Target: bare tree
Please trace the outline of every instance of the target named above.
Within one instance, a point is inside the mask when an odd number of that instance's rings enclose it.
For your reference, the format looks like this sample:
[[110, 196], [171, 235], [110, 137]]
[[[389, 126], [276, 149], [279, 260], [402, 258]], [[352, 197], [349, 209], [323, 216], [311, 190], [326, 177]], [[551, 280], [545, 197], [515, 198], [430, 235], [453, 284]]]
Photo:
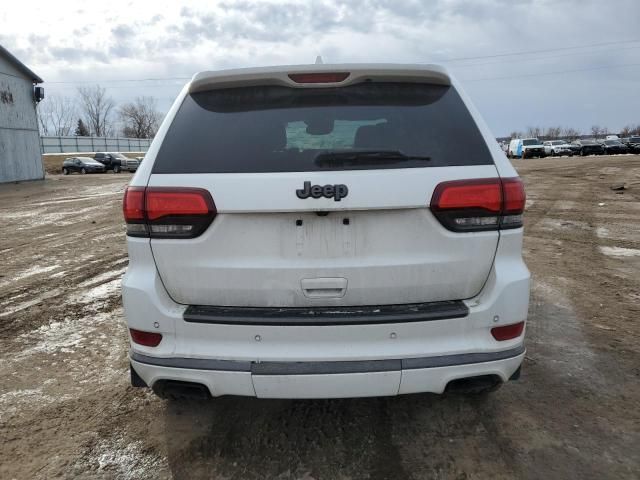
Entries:
[[561, 132], [561, 136], [566, 139], [570, 141], [572, 141], [576, 139], [580, 136], [580, 132], [577, 130], [573, 128], [569, 127], [564, 127]]
[[518, 131], [512, 131], [510, 134], [510, 138], [514, 139], [515, 138], [519, 138], [523, 137], [523, 136], [522, 132]]
[[115, 102], [111, 97], [107, 97], [106, 90], [98, 85], [91, 87], [82, 87], [78, 88], [78, 92], [80, 99], [80, 104], [85, 117], [85, 121], [92, 133], [97, 136], [106, 136], [111, 127], [111, 116], [112, 112], [115, 107]]
[[634, 129], [632, 125], [627, 125], [621, 129], [620, 132], [620, 136], [623, 137], [629, 137], [632, 133]]
[[124, 125], [123, 130], [124, 135], [128, 137], [139, 138], [150, 138], [154, 137], [162, 119], [162, 115], [157, 109], [157, 101], [152, 97], [145, 96], [136, 98], [134, 102], [128, 103], [122, 106], [119, 110], [120, 118]]
[[550, 127], [546, 129], [543, 136], [547, 139], [550, 140], [554, 140], [559, 138], [563, 129], [559, 126], [555, 126], [557, 127]]
[[36, 107], [37, 114], [37, 118], [40, 135], [45, 136], [50, 135], [50, 122], [49, 120], [50, 116], [50, 112], [48, 106], [48, 98], [47, 101], [38, 103]]
[[539, 127], [534, 127], [528, 126], [527, 129], [526, 133], [527, 137], [534, 137], [536, 138], [542, 136], [542, 129]]
[[598, 139], [603, 133], [603, 128], [598, 125], [593, 125], [591, 128], [591, 134], [593, 135], [594, 139]]
[[73, 129], [77, 112], [74, 100], [68, 97], [58, 96], [53, 95], [44, 101], [38, 104], [38, 115], [41, 131], [43, 135], [50, 135], [63, 136], [70, 135]]

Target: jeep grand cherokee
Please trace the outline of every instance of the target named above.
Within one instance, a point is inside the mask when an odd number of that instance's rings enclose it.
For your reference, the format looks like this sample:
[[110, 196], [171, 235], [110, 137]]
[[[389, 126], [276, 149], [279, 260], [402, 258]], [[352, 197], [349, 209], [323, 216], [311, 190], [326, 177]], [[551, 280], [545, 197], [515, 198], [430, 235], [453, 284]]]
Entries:
[[123, 281], [123, 299], [130, 335], [132, 384], [152, 387], [160, 396], [201, 395], [237, 395], [279, 398], [318, 398], [380, 396], [456, 389], [489, 390], [518, 375], [523, 358], [530, 275], [521, 257], [525, 196], [522, 182], [465, 94], [444, 68], [430, 65], [347, 64], [273, 67], [197, 73], [179, 94], [124, 196], [130, 264]]

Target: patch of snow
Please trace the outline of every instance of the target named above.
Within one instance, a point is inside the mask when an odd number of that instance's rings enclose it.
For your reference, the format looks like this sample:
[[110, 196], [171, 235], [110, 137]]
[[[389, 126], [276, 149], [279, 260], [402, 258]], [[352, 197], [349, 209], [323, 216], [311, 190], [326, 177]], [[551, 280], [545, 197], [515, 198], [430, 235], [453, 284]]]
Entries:
[[640, 250], [620, 247], [616, 247], [600, 246], [599, 248], [601, 252], [605, 255], [615, 257], [631, 257], [640, 256]]
[[113, 296], [119, 295], [120, 285], [121, 281], [119, 277], [96, 286], [86, 291], [74, 295], [69, 298], [71, 302], [85, 304], [95, 302]]
[[85, 281], [79, 284], [79, 287], [83, 287], [81, 288], [92, 286], [99, 284], [104, 284], [105, 281], [111, 281], [116, 280], [121, 278], [127, 268], [125, 267], [115, 270], [108, 271], [100, 274]]
[[163, 458], [159, 455], [150, 453], [143, 443], [138, 440], [133, 441], [119, 435], [111, 439], [107, 440], [101, 439], [92, 451], [98, 464], [98, 471], [107, 472], [115, 478], [130, 479], [134, 479], [154, 477], [154, 473], [165, 463]]

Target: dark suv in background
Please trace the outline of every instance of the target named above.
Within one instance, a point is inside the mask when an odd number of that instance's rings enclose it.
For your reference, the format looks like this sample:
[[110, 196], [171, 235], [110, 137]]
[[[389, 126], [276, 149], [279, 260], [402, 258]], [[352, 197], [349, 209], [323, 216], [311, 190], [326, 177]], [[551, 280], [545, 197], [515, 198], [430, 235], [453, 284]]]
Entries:
[[105, 166], [106, 170], [111, 170], [115, 173], [119, 173], [123, 170], [128, 170], [127, 162], [129, 159], [121, 153], [117, 152], [98, 152], [94, 155], [94, 159], [101, 163]]
[[606, 154], [610, 155], [617, 154], [625, 154], [629, 152], [629, 148], [619, 140], [611, 139], [613, 140], [605, 140], [602, 145]]
[[630, 153], [640, 153], [640, 136], [630, 136], [632, 137], [622, 139], [622, 143], [626, 145]]
[[571, 143], [574, 145], [575, 151], [578, 155], [585, 156], [595, 154], [600, 155], [604, 154], [604, 148], [602, 144], [596, 141], [592, 140], [588, 140], [579, 139]]

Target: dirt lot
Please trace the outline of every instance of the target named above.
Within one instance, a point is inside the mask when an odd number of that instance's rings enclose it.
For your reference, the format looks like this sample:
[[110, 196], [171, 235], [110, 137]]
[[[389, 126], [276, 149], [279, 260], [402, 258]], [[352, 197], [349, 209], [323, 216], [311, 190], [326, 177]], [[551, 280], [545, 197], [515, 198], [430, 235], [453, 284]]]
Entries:
[[[0, 187], [0, 478], [101, 478], [332, 479], [611, 478], [640, 478], [640, 156], [615, 157], [531, 160], [516, 163], [528, 189], [525, 254], [533, 279], [527, 343], [528, 351], [521, 380], [507, 385], [488, 398], [418, 395], [393, 398], [328, 401], [271, 401], [225, 397], [205, 404], [169, 404], [129, 385], [126, 335], [118, 282], [128, 262], [119, 207], [121, 195], [130, 175], [51, 176], [44, 182]], [[629, 188], [621, 193], [610, 190], [611, 185], [625, 181]]]

